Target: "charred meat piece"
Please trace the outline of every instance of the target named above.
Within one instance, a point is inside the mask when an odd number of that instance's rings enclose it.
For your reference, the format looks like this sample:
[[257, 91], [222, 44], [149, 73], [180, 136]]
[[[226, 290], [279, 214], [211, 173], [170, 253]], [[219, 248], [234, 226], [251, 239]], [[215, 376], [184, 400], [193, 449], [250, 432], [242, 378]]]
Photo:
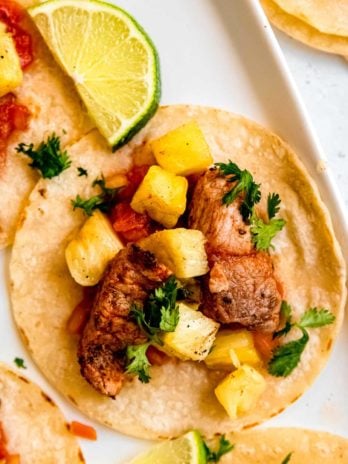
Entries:
[[251, 239], [250, 226], [244, 223], [240, 210], [242, 198], [237, 198], [234, 202], [229, 205], [222, 204], [223, 195], [231, 189], [233, 184], [229, 183], [226, 178], [220, 175], [217, 169], [212, 168], [199, 178], [195, 187], [192, 199], [189, 220], [189, 227], [193, 229], [197, 229], [204, 233], [207, 240], [207, 252], [217, 250], [222, 253], [229, 253], [235, 255], [242, 255], [249, 254], [253, 251], [253, 247]]
[[149, 293], [162, 284], [172, 273], [163, 265], [158, 263], [155, 257], [152, 253], [143, 250], [135, 244], [130, 244], [118, 253], [114, 259], [110, 262], [98, 289], [90, 316], [81, 338], [78, 351], [78, 357], [81, 369], [81, 373], [85, 378], [98, 392], [113, 397], [119, 393], [125, 378], [124, 370], [126, 361], [125, 356], [125, 351], [128, 345], [134, 345], [144, 343], [146, 338], [142, 331], [129, 316], [130, 311], [133, 304], [142, 305], [147, 298]]
[[213, 257], [210, 274], [205, 278], [203, 290], [203, 302], [200, 309], [209, 317], [223, 324], [237, 323], [252, 329], [268, 333], [274, 332], [278, 328], [281, 299], [281, 288], [274, 276], [272, 261], [270, 256], [264, 253], [255, 253], [243, 256], [217, 255]]

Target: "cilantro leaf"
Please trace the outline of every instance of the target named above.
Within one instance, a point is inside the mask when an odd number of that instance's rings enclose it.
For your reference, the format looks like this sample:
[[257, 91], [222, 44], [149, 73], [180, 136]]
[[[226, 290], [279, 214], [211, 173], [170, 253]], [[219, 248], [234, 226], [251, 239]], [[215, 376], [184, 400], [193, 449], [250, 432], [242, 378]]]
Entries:
[[28, 165], [41, 173], [42, 177], [50, 179], [58, 175], [71, 166], [71, 161], [66, 151], [62, 151], [60, 145], [60, 139], [54, 133], [48, 137], [46, 142], [43, 141], [37, 148], [34, 148], [34, 144], [29, 144], [21, 143], [17, 146], [16, 151], [25, 155], [32, 159], [32, 162]]
[[278, 194], [277, 193], [273, 193], [268, 195], [267, 202], [267, 206], [268, 216], [270, 220], [276, 216], [280, 209], [280, 206], [281, 200]]
[[96, 178], [92, 184], [92, 188], [98, 186], [102, 192], [98, 195], [93, 196], [88, 199], [82, 199], [78, 194], [74, 201], [73, 199], [71, 202], [74, 210], [78, 208], [82, 209], [87, 216], [91, 216], [96, 208], [105, 213], [108, 213], [113, 206], [118, 192], [120, 188], [108, 188], [106, 185], [105, 179], [103, 176], [99, 179], [100, 178]]
[[179, 312], [177, 307], [174, 308], [168, 307], [163, 306], [161, 309], [161, 316], [160, 329], [163, 331], [167, 332], [171, 332], [175, 331], [175, 329], [179, 321]]
[[328, 310], [324, 308], [319, 308], [314, 307], [309, 309], [304, 313], [299, 322], [298, 325], [303, 328], [318, 328], [333, 323], [335, 320], [335, 316]]
[[253, 212], [250, 220], [251, 228], [252, 240], [257, 250], [261, 251], [265, 251], [270, 248], [274, 248], [271, 242], [278, 232], [282, 230], [285, 225], [285, 221], [282, 219], [278, 219], [272, 218], [267, 224]]
[[132, 345], [127, 347], [127, 356], [129, 363], [126, 369], [126, 373], [138, 375], [139, 380], [143, 383], [148, 383], [151, 378], [149, 372], [149, 367], [151, 366], [146, 355], [146, 352], [149, 346], [149, 343], [138, 345]]
[[216, 165], [224, 176], [229, 176], [227, 180], [232, 183], [235, 182], [235, 185], [223, 196], [222, 200], [223, 204], [229, 205], [240, 195], [244, 195], [243, 201], [241, 205], [240, 210], [244, 220], [247, 220], [251, 215], [253, 206], [260, 202], [261, 197], [260, 184], [256, 184], [251, 173], [247, 170], [241, 170], [236, 164], [229, 160], [229, 163], [214, 163]]
[[204, 447], [206, 455], [206, 462], [209, 463], [209, 462], [218, 463], [222, 456], [233, 450], [235, 445], [230, 443], [230, 441], [225, 438], [225, 434], [220, 437], [219, 444], [219, 448], [215, 451], [211, 450], [205, 442], [203, 442]]
[[295, 369], [299, 362], [302, 354], [309, 340], [309, 336], [307, 331], [301, 327], [302, 334], [301, 338], [287, 343], [278, 347], [273, 351], [273, 355], [268, 365], [268, 372], [272, 375], [278, 377], [286, 377]]
[[280, 330], [273, 333], [273, 339], [278, 338], [285, 335], [290, 332], [290, 331], [294, 324], [292, 322], [292, 309], [290, 305], [285, 301], [282, 301], [280, 311], [282, 318], [284, 318], [285, 322], [285, 323], [284, 327]]
[[78, 176], [80, 177], [83, 176], [88, 177], [88, 171], [82, 167], [77, 167], [77, 171], [79, 172]]
[[25, 363], [23, 359], [21, 358], [16, 357], [14, 360], [14, 362], [18, 368], [27, 369], [27, 366], [26, 368]]
[[291, 451], [284, 459], [281, 464], [289, 464], [291, 458], [293, 453]]

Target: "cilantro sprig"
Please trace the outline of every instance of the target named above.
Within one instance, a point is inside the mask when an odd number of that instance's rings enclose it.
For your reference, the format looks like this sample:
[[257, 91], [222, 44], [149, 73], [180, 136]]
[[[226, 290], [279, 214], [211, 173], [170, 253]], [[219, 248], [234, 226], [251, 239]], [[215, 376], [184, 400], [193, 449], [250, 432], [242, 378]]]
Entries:
[[27, 367], [26, 367], [24, 359], [17, 357], [15, 357], [14, 360], [14, 362], [18, 368], [27, 369]]
[[53, 133], [52, 135], [48, 137], [46, 143], [44, 140], [38, 147], [34, 148], [34, 144], [30, 144], [20, 143], [16, 149], [17, 153], [21, 153], [29, 157], [33, 161], [28, 165], [41, 173], [42, 177], [50, 179], [58, 175], [71, 166], [71, 161], [67, 152], [62, 150], [60, 144], [60, 138]]
[[274, 334], [274, 338], [283, 336], [290, 332], [291, 328], [297, 328], [302, 332], [302, 336], [298, 339], [286, 343], [276, 348], [268, 365], [268, 370], [271, 375], [278, 377], [287, 377], [296, 368], [300, 361], [303, 352], [309, 340], [308, 328], [319, 328], [331, 324], [335, 321], [335, 317], [328, 309], [314, 307], [307, 310], [298, 322], [292, 322], [292, 308], [288, 303], [283, 302], [281, 307], [282, 315], [286, 317], [285, 327]]
[[203, 443], [206, 455], [206, 462], [218, 463], [222, 457], [224, 455], [228, 453], [234, 449], [235, 445], [225, 438], [225, 434], [220, 437], [218, 448], [215, 452], [204, 442]]
[[99, 186], [100, 190], [100, 194], [93, 196], [88, 199], [84, 199], [77, 195], [75, 199], [71, 201], [74, 210], [78, 208], [83, 210], [86, 215], [89, 216], [93, 215], [94, 210], [98, 209], [104, 213], [108, 213], [114, 204], [119, 190], [119, 188], [110, 188], [106, 186], [106, 182], [104, 177], [102, 174], [101, 178], [98, 178], [93, 181], [92, 186], [93, 187]]
[[278, 194], [274, 193], [268, 195], [267, 204], [268, 218], [268, 222], [264, 222], [260, 217], [258, 217], [254, 209], [253, 209], [250, 221], [251, 227], [252, 240], [257, 250], [261, 251], [265, 251], [270, 248], [274, 248], [271, 242], [278, 232], [282, 230], [286, 223], [284, 219], [280, 218], [275, 218], [276, 214], [279, 212], [281, 200]]
[[134, 305], [131, 309], [131, 314], [138, 325], [150, 340], [142, 345], [132, 345], [127, 348], [127, 357], [129, 361], [126, 372], [137, 375], [140, 381], [146, 383], [150, 380], [149, 367], [151, 365], [147, 359], [146, 352], [151, 343], [155, 343], [161, 345], [162, 342], [159, 336], [160, 332], [174, 332], [179, 321], [179, 308], [176, 302], [178, 298], [178, 286], [175, 276], [170, 276], [165, 283], [151, 293], [143, 308]]
[[227, 177], [227, 181], [236, 184], [223, 196], [222, 200], [223, 204], [229, 205], [240, 195], [244, 196], [240, 209], [243, 219], [246, 220], [252, 215], [253, 207], [256, 204], [260, 202], [261, 198], [260, 184], [255, 183], [252, 174], [247, 170], [242, 170], [233, 162], [230, 159], [228, 163], [215, 163], [215, 166], [217, 166], [222, 174]]

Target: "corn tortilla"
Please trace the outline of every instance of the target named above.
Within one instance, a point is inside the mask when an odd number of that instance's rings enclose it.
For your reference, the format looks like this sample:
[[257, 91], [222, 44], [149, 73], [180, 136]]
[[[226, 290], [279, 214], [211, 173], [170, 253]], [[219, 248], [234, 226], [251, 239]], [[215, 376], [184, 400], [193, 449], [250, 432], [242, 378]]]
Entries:
[[347, 0], [273, 0], [277, 5], [287, 13], [303, 21], [323, 33], [340, 36], [348, 37], [348, 4]]
[[[20, 142], [38, 145], [54, 132], [59, 136], [63, 147], [76, 141], [93, 127], [70, 79], [63, 73], [55, 62], [34, 24], [28, 16], [25, 21], [23, 26], [31, 35], [33, 41], [34, 61], [24, 72], [23, 83], [13, 92], [17, 97], [19, 103], [26, 105], [31, 113], [28, 131], [15, 131], [10, 138], [6, 156], [6, 164], [0, 167], [0, 249], [12, 243], [18, 221], [29, 195], [39, 178], [39, 174], [27, 165], [31, 160], [25, 156], [17, 153], [16, 148]], [[38, 2], [31, 0], [21, 0], [19, 3], [24, 7], [28, 7]]]
[[[334, 235], [329, 215], [319, 196], [318, 190], [297, 157], [281, 139], [264, 128], [238, 115], [210, 108], [180, 105], [161, 108], [144, 129], [127, 145], [113, 155], [96, 130], [71, 147], [73, 167], [52, 180], [40, 180], [30, 196], [21, 225], [16, 236], [10, 266], [13, 315], [19, 330], [34, 360], [51, 383], [82, 411], [100, 422], [126, 434], [147, 438], [174, 437], [190, 429], [199, 429], [207, 436], [220, 432], [224, 433], [255, 425], [280, 412], [299, 397], [313, 381], [325, 363], [341, 325], [346, 297], [345, 283], [346, 271], [341, 251]], [[86, 198], [93, 194], [91, 183], [102, 171], [106, 178], [130, 168], [132, 152], [146, 143], [191, 120], [196, 120], [204, 133], [215, 161], [235, 160], [240, 167], [249, 169], [262, 187], [264, 202], [269, 192], [278, 192], [282, 200], [281, 214], [288, 224], [275, 241], [274, 265], [286, 289], [285, 298], [292, 304], [297, 318], [310, 306], [325, 306], [336, 315], [336, 323], [318, 330], [312, 330], [309, 344], [304, 352], [301, 363], [290, 376], [284, 379], [275, 378], [264, 372], [268, 385], [256, 408], [249, 414], [234, 421], [230, 420], [212, 391], [224, 374], [207, 370], [202, 363], [172, 361], [163, 366], [151, 368], [152, 381], [148, 384], [141, 384], [137, 379], [127, 382], [115, 400], [100, 395], [80, 375], [77, 360], [77, 340], [66, 332], [66, 323], [75, 305], [81, 300], [82, 290], [71, 278], [64, 257], [65, 248], [86, 219], [81, 211], [72, 211], [71, 200], [78, 194]], [[88, 169], [89, 178], [77, 177], [76, 165]]]
[[348, 56], [348, 37], [334, 35], [321, 32], [300, 19], [290, 15], [282, 9], [272, 0], [260, 0], [265, 11], [272, 24], [285, 33], [297, 40], [307, 45], [329, 53], [339, 54], [344, 56]]
[[7, 439], [7, 449], [10, 454], [19, 454], [21, 464], [81, 464], [85, 462], [76, 439], [69, 431], [68, 426], [59, 410], [52, 400], [34, 384], [24, 377], [16, 373], [4, 365], [0, 363], [0, 422]]
[[302, 464], [306, 463], [315, 464], [344, 464], [348, 462], [348, 440], [344, 438], [324, 432], [292, 428], [274, 428], [270, 429], [255, 429], [250, 431], [234, 434], [228, 437], [231, 442], [235, 444], [234, 450], [223, 458], [220, 462], [222, 464], [281, 464], [288, 454], [292, 453], [289, 464]]

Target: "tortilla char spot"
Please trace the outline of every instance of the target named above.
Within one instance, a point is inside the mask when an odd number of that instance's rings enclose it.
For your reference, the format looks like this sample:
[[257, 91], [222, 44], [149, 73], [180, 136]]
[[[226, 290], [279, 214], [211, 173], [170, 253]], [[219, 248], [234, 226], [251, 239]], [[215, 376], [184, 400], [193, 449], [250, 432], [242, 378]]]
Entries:
[[327, 348], [326, 346], [327, 351], [330, 351], [332, 346], [333, 341], [334, 340], [330, 339], [327, 344]]
[[24, 330], [20, 327], [18, 327], [21, 337], [23, 340], [26, 346], [29, 347], [29, 339]]
[[74, 404], [77, 406], [77, 402], [76, 401], [71, 395], [67, 395], [68, 399]]
[[297, 395], [294, 399], [290, 401], [290, 404], [292, 404], [296, 402], [302, 395], [300, 394], [301, 395]]
[[44, 198], [46, 198], [46, 192], [47, 192], [45, 188], [42, 188], [38, 190], [39, 194]]
[[19, 375], [18, 374], [18, 379], [28, 384], [30, 383], [26, 378]]
[[260, 422], [256, 422], [254, 423], [248, 424], [243, 427], [243, 430], [245, 430], [256, 427], [257, 426], [261, 423]]
[[66, 429], [67, 427], [68, 432], [71, 432], [71, 428], [69, 423], [65, 423]]
[[51, 404], [52, 406], [56, 406], [55, 405], [53, 401], [47, 394], [42, 391], [41, 394], [43, 396], [44, 400]]
[[82, 453], [81, 449], [79, 449], [78, 452], [78, 457], [81, 463], [85, 463], [86, 462]]

